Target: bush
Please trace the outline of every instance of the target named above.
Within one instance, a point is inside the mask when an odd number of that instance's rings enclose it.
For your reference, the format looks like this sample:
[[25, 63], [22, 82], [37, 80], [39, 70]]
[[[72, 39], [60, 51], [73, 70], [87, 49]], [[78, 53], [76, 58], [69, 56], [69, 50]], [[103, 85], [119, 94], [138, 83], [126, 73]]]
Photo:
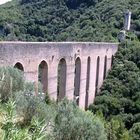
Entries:
[[140, 46], [140, 42], [130, 41], [125, 40], [128, 41], [123, 43], [125, 44], [121, 44], [117, 53], [116, 54], [114, 61], [113, 67], [108, 76], [105, 80], [101, 89], [100, 96], [96, 97], [95, 100], [94, 104], [92, 104], [89, 108], [93, 113], [98, 112], [96, 111], [101, 110], [107, 121], [111, 121], [111, 119], [115, 116], [120, 116], [126, 129], [128, 130], [132, 128], [133, 124], [138, 123], [140, 119], [139, 113], [140, 111]]
[[140, 122], [137, 123], [136, 122], [130, 130], [130, 135], [133, 140], [139, 140], [140, 138]]
[[35, 93], [33, 92], [19, 91], [21, 92], [17, 92], [15, 95], [16, 106], [17, 106], [16, 108], [19, 116], [23, 118], [23, 120], [22, 124], [25, 125], [29, 125], [33, 117], [35, 116], [39, 118], [47, 118], [45, 117], [47, 113], [47, 105], [46, 105], [44, 100], [38, 96], [35, 96]]
[[53, 104], [49, 105], [44, 104], [44, 102], [38, 97], [32, 96], [28, 96], [23, 92], [19, 91], [15, 96], [16, 101], [12, 101], [11, 99], [5, 104], [3, 104], [4, 110], [4, 118], [2, 122], [1, 120], [0, 131], [0, 136], [2, 140], [12, 139], [13, 140], [28, 139], [37, 140], [35, 139], [46, 140], [79, 140], [77, 139], [83, 140], [87, 139], [88, 140], [92, 139], [93, 140], [106, 140], [106, 136], [103, 124], [102, 123], [98, 118], [92, 115], [92, 113], [83, 111], [78, 108], [75, 103], [69, 102], [69, 101], [65, 99], [61, 102], [57, 106]]
[[1, 98], [2, 102], [6, 102], [9, 98], [10, 96], [11, 98], [13, 93], [24, 89], [24, 82], [25, 82], [23, 74], [21, 71], [12, 67], [1, 67], [0, 70], [0, 100]]
[[28, 140], [34, 140], [38, 139], [43, 140], [50, 140], [47, 132], [47, 128], [48, 128], [47, 124], [44, 120], [40, 121], [41, 120], [34, 118], [33, 120], [32, 118], [31, 126], [25, 127], [24, 128], [19, 125], [18, 124], [18, 123], [20, 119], [17, 115], [16, 106], [15, 102], [9, 100], [7, 104], [5, 106], [5, 115], [4, 119], [2, 123], [2, 127], [0, 127], [0, 136], [1, 140], [19, 140], [23, 139]]
[[122, 120], [120, 119], [122, 118], [114, 118], [116, 117], [112, 118], [109, 122], [106, 123], [106, 128], [108, 139], [109, 140], [129, 140], [129, 133], [127, 129], [126, 129], [124, 124]]
[[69, 101], [65, 99], [58, 105], [57, 114], [55, 121], [55, 125], [54, 130], [55, 139], [60, 140], [92, 140], [106, 140], [106, 135], [104, 129], [103, 123], [96, 117], [92, 115], [92, 113], [83, 111], [78, 108], [75, 103], [69, 102]]

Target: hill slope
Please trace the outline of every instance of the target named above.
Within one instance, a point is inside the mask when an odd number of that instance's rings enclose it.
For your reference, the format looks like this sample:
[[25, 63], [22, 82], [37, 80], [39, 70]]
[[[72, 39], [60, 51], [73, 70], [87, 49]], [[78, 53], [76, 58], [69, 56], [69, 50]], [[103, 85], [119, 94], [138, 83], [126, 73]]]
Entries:
[[140, 8], [140, 0], [117, 0], [119, 1], [113, 0], [20, 0], [20, 1], [16, 0], [8, 4], [0, 7], [0, 40], [15, 40], [38, 41], [96, 41], [107, 41], [112, 42], [117, 41], [117, 35], [119, 31], [123, 28], [123, 19], [124, 21], [123, 13], [126, 9], [130, 9], [133, 13], [132, 17], [133, 19], [132, 24], [133, 29], [139, 31], [140, 29], [140, 22], [139, 18]]

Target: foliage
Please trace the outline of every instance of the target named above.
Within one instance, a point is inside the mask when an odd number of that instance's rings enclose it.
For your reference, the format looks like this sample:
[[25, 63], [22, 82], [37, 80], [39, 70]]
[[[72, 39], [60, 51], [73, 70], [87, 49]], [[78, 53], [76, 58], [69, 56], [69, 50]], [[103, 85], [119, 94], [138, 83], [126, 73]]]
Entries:
[[[122, 43], [117, 54], [116, 54], [113, 66], [101, 89], [100, 96], [96, 97], [95, 102], [89, 108], [93, 113], [102, 114], [102, 123], [104, 123], [106, 128], [107, 138], [111, 140], [125, 140], [132, 139], [136, 140], [139, 139], [140, 105], [140, 45], [137, 39], [140, 39], [139, 30], [140, 32], [140, 20], [139, 16], [140, 10], [140, 0], [117, 0], [119, 1], [111, 0], [15, 0], [13, 2], [0, 6], [0, 40], [45, 41], [105, 41], [112, 42], [117, 41], [117, 36], [119, 32], [123, 27], [124, 19], [123, 14], [128, 8], [132, 13], [131, 32], [127, 33], [129, 41]], [[12, 122], [13, 119], [7, 116], [2, 108], [1, 111], [2, 116], [6, 116], [8, 121], [2, 126], [9, 126], [7, 127], [3, 127], [4, 130], [0, 129], [0, 134], [2, 138], [11, 137], [14, 139], [35, 139], [40, 137], [40, 139], [69, 139], [78, 139], [81, 135], [80, 139], [92, 139], [92, 137], [100, 139], [105, 139], [104, 129], [99, 119], [92, 115], [88, 112], [84, 112], [78, 109], [75, 104], [64, 101], [56, 106], [55, 104], [51, 104], [49, 97], [46, 96], [46, 102], [51, 105], [47, 105], [42, 102], [42, 97], [34, 97], [36, 92], [33, 83], [24, 83], [24, 80], [18, 71], [16, 75], [12, 70], [6, 70], [5, 75], [1, 69], [0, 71], [0, 87], [1, 93], [0, 93], [2, 101], [7, 101], [11, 94], [15, 96], [16, 102], [11, 102], [11, 106], [15, 106], [16, 103], [16, 111], [12, 111], [15, 118], [15, 112], [17, 111], [19, 116], [21, 115], [25, 121], [30, 127], [22, 127], [18, 124]], [[18, 82], [20, 78], [23, 82]], [[42, 92], [40, 87], [39, 91]]]
[[[136, 139], [139, 137], [139, 133], [137, 130], [138, 125], [140, 121], [140, 117], [139, 114], [140, 110], [139, 106], [140, 102], [140, 95], [139, 97], [140, 89], [140, 68], [139, 64], [140, 58], [140, 46], [139, 42], [132, 41], [129, 41], [122, 43], [115, 57], [114, 63], [110, 72], [101, 89], [100, 96], [95, 97], [95, 103], [90, 106], [89, 109], [90, 110], [95, 113], [99, 111], [100, 110], [105, 118], [105, 120], [110, 122], [109, 125], [112, 135], [112, 140], [117, 139], [121, 140], [122, 130], [126, 135], [124, 139], [129, 136], [128, 130], [130, 130], [130, 134], [132, 137], [132, 139]], [[116, 122], [116, 118], [114, 121], [114, 117], [118, 118]], [[118, 131], [119, 128], [121, 131]], [[116, 135], [116, 133], [119, 134], [119, 135]], [[110, 130], [108, 133], [110, 134]]]
[[[36, 114], [35, 113], [33, 117], [31, 117], [31, 123], [25, 126], [21, 125], [21, 120], [22, 122], [25, 116], [21, 115], [22, 110], [18, 110], [18, 104], [10, 99], [7, 103], [2, 104], [4, 109], [3, 120], [0, 120], [0, 135], [2, 140], [8, 140], [6, 139], [17, 140], [23, 139], [34, 140], [55, 140], [53, 139], [60, 140], [75, 140], [79, 139], [83, 140], [87, 139], [104, 140], [106, 139], [106, 135], [104, 127], [102, 123], [98, 118], [94, 116], [89, 112], [85, 112], [81, 110], [73, 103], [65, 99], [57, 106], [43, 104], [46, 106], [45, 107], [42, 111], [42, 108], [39, 109], [40, 111], [38, 115]], [[27, 110], [29, 114], [31, 110]], [[39, 104], [34, 103], [37, 105]]]
[[105, 41], [112, 42], [117, 41], [117, 36], [119, 32], [123, 27], [124, 19], [124, 12], [129, 8], [132, 12], [132, 30], [136, 32], [138, 38], [140, 38], [139, 34], [140, 28], [139, 12], [140, 0], [117, 0], [119, 1], [111, 0], [45, 0], [14, 0], [16, 1], [0, 7], [0, 40], [5, 40], [40, 41]]
[[113, 118], [108, 122], [106, 124], [106, 128], [108, 136], [108, 140], [129, 140], [129, 133], [127, 129], [125, 128], [124, 124], [121, 119]]
[[66, 100], [63, 101], [58, 105], [57, 114], [55, 121], [55, 128], [54, 126], [55, 138], [57, 140], [86, 140], [84, 139], [90, 140], [88, 139], [97, 140], [106, 140], [106, 136], [102, 122], [96, 117], [91, 114], [93, 113], [88, 112], [84, 112], [77, 107], [75, 103], [72, 103]]
[[9, 101], [10, 102], [6, 103], [5, 108], [5, 113], [3, 121], [2, 122], [1, 121], [2, 125], [1, 129], [3, 133], [3, 137], [2, 139], [4, 140], [13, 138], [11, 139], [13, 140], [23, 137], [23, 138], [25, 137], [25, 133], [24, 132], [23, 134], [24, 130], [21, 135], [20, 131], [19, 133], [19, 129], [17, 125], [16, 127], [16, 118], [15, 120], [16, 116], [15, 107], [15, 102]]
[[130, 130], [130, 135], [133, 140], [139, 140], [140, 136], [140, 122], [137, 123], [136, 122]]
[[[105, 131], [104, 126], [101, 121], [98, 117], [93, 116], [91, 112], [85, 112], [79, 109], [76, 104], [69, 101], [65, 99], [57, 105], [56, 103], [50, 102], [47, 105], [45, 99], [41, 94], [42, 91], [41, 86], [38, 88], [40, 94], [35, 94], [36, 89], [34, 83], [30, 83], [25, 81], [21, 72], [14, 68], [10, 67], [4, 67], [0, 68], [0, 73], [2, 73], [2, 83], [6, 79], [5, 83], [0, 85], [3, 90], [5, 85], [11, 83], [7, 79], [15, 78], [11, 85], [11, 95], [6, 102], [0, 102], [0, 138], [3, 140], [19, 140], [23, 139], [34, 140], [73, 140], [81, 139], [86, 140], [84, 139], [106, 140], [106, 135]], [[49, 101], [49, 97], [46, 97], [47, 102]], [[17, 82], [21, 83], [17, 87]], [[6, 89], [2, 91], [9, 91], [5, 88]]]
[[17, 117], [16, 106], [15, 102], [11, 101], [9, 101], [5, 106], [5, 113], [4, 120], [3, 120], [1, 129], [3, 134], [1, 138], [3, 140], [11, 139], [14, 140], [19, 140], [23, 139], [34, 140], [38, 139], [43, 140], [46, 138], [47, 138], [46, 128], [46, 124], [44, 122], [46, 121], [39, 121], [39, 120], [34, 118], [32, 121], [31, 126], [25, 127], [23, 128], [18, 124], [21, 118], [18, 115]]
[[3, 102], [7, 101], [9, 97], [12, 97], [12, 93], [15, 92], [19, 91], [24, 89], [24, 85], [25, 79], [24, 81], [23, 73], [17, 69], [16, 69], [9, 67], [1, 67], [0, 70], [0, 98]]

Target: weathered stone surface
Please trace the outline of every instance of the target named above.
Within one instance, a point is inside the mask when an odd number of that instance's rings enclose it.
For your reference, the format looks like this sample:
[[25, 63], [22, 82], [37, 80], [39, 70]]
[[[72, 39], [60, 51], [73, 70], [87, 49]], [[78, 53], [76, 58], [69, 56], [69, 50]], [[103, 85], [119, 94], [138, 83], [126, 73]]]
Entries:
[[118, 48], [118, 44], [116, 43], [105, 43], [83, 42], [0, 42], [0, 66], [8, 66], [6, 65], [14, 66], [17, 62], [21, 63], [24, 69], [26, 79], [30, 81], [38, 82], [38, 67], [40, 63], [44, 60], [47, 63], [48, 67], [48, 92], [51, 98], [57, 100], [57, 81], [58, 67], [59, 61], [63, 58], [65, 59], [66, 63], [66, 88], [66, 92], [65, 96], [66, 95], [68, 99], [73, 100], [74, 98], [74, 88], [75, 66], [75, 61], [79, 56], [81, 63], [81, 73], [80, 82], [79, 105], [81, 108], [85, 108], [86, 87], [87, 73], [87, 60], [89, 56], [90, 58], [90, 73], [88, 93], [88, 104], [92, 103], [94, 101], [95, 95], [96, 68], [97, 60], [98, 55], [100, 57], [99, 78], [98, 89], [102, 85], [103, 81], [104, 68], [105, 56], [107, 56], [107, 72], [111, 67], [112, 56], [117, 52]]

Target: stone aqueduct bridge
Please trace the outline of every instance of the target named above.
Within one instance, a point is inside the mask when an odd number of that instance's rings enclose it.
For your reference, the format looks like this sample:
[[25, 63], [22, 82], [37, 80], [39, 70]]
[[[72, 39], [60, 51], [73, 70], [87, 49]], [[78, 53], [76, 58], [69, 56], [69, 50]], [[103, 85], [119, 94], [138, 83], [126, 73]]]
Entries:
[[77, 100], [77, 104], [82, 108], [86, 107], [94, 101], [95, 96], [97, 92], [101, 86], [105, 77], [106, 77], [107, 72], [111, 67], [112, 60], [113, 56], [117, 51], [118, 47], [118, 43], [105, 43], [83, 42], [0, 42], [0, 66], [13, 66], [18, 68], [24, 71], [24, 74], [27, 80], [36, 82], [40, 81], [43, 85], [44, 92], [47, 91], [51, 98], [60, 101], [65, 95], [68, 99], [73, 100], [74, 98]]

